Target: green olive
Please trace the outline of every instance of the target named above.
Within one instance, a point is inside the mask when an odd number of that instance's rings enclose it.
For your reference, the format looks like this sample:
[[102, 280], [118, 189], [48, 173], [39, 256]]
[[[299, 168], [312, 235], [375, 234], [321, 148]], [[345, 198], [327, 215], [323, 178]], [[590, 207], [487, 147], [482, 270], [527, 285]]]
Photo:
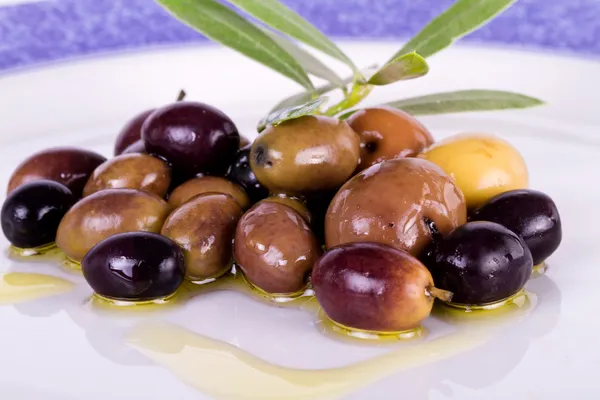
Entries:
[[272, 192], [299, 194], [339, 188], [353, 173], [358, 165], [360, 146], [359, 137], [346, 122], [331, 117], [321, 116], [305, 116], [284, 122], [275, 126], [268, 126], [252, 145], [250, 160], [252, 169], [258, 180]]

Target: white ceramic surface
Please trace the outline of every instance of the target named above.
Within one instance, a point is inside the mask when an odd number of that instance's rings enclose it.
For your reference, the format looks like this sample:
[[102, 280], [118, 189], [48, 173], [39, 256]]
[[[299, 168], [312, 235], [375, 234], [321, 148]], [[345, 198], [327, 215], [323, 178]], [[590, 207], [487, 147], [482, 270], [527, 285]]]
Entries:
[[[248, 383], [247, 368], [229, 370], [218, 363], [207, 367], [222, 374], [198, 390], [126, 342], [127, 335], [140, 323], [161, 321], [185, 327], [193, 332], [229, 343], [268, 362], [290, 368], [323, 369], [349, 365], [397, 350], [398, 362], [364, 380], [349, 373], [347, 388], [338, 392], [350, 399], [533, 399], [598, 399], [597, 367], [600, 362], [600, 347], [598, 343], [600, 292], [596, 287], [600, 280], [598, 235], [600, 194], [596, 178], [600, 167], [600, 114], [597, 110], [600, 64], [594, 61], [562, 58], [549, 55], [460, 46], [430, 59], [431, 73], [425, 78], [377, 90], [368, 104], [437, 91], [472, 88], [493, 88], [518, 91], [543, 98], [549, 105], [529, 110], [421, 118], [438, 138], [464, 131], [492, 132], [507, 138], [522, 152], [529, 166], [532, 187], [547, 192], [555, 199], [563, 219], [564, 237], [560, 249], [549, 259], [549, 273], [528, 283], [528, 289], [538, 297], [535, 307], [500, 324], [489, 323], [484, 337], [479, 329], [463, 329], [460, 341], [443, 348], [427, 345], [436, 339], [451, 335], [457, 328], [433, 318], [427, 321], [428, 335], [421, 340], [390, 345], [354, 344], [324, 336], [314, 325], [314, 317], [305, 311], [269, 306], [235, 292], [219, 292], [197, 297], [180, 307], [157, 313], [105, 313], [85, 303], [91, 293], [82, 277], [49, 264], [16, 262], [3, 255], [0, 272], [37, 272], [65, 278], [77, 284], [74, 292], [18, 304], [0, 306], [0, 399], [88, 400], [179, 399], [288, 399], [293, 392], [261, 392]], [[256, 121], [281, 98], [299, 89], [292, 83], [234, 53], [214, 47], [191, 47], [100, 57], [0, 76], [0, 187], [5, 187], [14, 166], [31, 152], [53, 145], [81, 145], [110, 156], [114, 137], [123, 123], [138, 111], [172, 101], [181, 87], [186, 89], [190, 98], [207, 102], [227, 112], [246, 135], [252, 135]], [[363, 65], [384, 60], [398, 46], [383, 43], [344, 44], [344, 48]], [[296, 399], [329, 398], [334, 391], [307, 389]], [[216, 359], [198, 353], [192, 363]], [[0, 245], [5, 250], [9, 244], [2, 237]], [[207, 373], [199, 368], [191, 377]], [[302, 387], [308, 385], [301, 381], [290, 384]]]

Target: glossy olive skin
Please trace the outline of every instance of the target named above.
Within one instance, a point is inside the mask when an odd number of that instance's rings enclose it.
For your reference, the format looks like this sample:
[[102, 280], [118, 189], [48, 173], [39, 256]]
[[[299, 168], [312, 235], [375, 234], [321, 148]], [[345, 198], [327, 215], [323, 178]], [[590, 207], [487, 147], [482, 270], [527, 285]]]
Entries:
[[304, 218], [306, 222], [310, 225], [312, 221], [312, 217], [310, 212], [304, 202], [298, 198], [288, 196], [283, 194], [277, 195], [272, 195], [261, 201], [264, 202], [273, 202], [282, 204], [288, 206], [296, 211]]
[[330, 319], [346, 327], [370, 331], [387, 332], [404, 331], [418, 327], [422, 321], [429, 316], [435, 299], [429, 293], [429, 289], [433, 287], [433, 280], [430, 273], [420, 261], [405, 252], [384, 244], [368, 242], [357, 242], [336, 247], [325, 253], [315, 264], [311, 277], [311, 282], [318, 302]]
[[232, 196], [238, 203], [242, 209], [247, 209], [250, 205], [250, 201], [244, 190], [238, 185], [222, 177], [206, 176], [203, 176], [191, 179], [178, 186], [170, 195], [168, 201], [173, 208], [177, 208], [191, 199], [200, 194], [213, 193], [223, 193]]
[[417, 256], [432, 239], [431, 220], [439, 233], [445, 234], [466, 222], [466, 209], [464, 197], [451, 178], [432, 162], [414, 158], [401, 158], [378, 163], [358, 174], [342, 186], [332, 201], [327, 212], [325, 224], [326, 246], [330, 248], [344, 243], [368, 241], [388, 244]]
[[457, 228], [428, 248], [422, 256], [422, 260], [432, 274], [436, 287], [453, 292], [454, 296], [451, 302], [466, 305], [483, 305], [503, 300], [519, 292], [529, 279], [533, 270], [533, 260], [531, 254], [524, 241], [515, 233], [496, 223], [479, 221], [468, 223]]
[[242, 209], [234, 198], [226, 194], [218, 193], [210, 193], [195, 197], [175, 210], [164, 223], [161, 234], [170, 238], [184, 249], [186, 264], [186, 278], [192, 281], [201, 281], [219, 277], [230, 269], [233, 263], [233, 247], [232, 243], [237, 223], [243, 213]]
[[250, 157], [251, 167], [258, 180], [272, 192], [294, 194], [310, 193], [339, 187], [350, 177], [358, 165], [359, 153], [359, 138], [346, 122], [331, 117], [319, 116], [304, 116], [299, 118], [287, 121], [275, 126], [268, 126], [253, 143]]
[[562, 240], [562, 225], [559, 213], [555, 203], [549, 196], [539, 191], [525, 189], [506, 192], [494, 197], [473, 213], [470, 218], [473, 221], [487, 221], [499, 223], [521, 237], [525, 242], [532, 254], [534, 265], [538, 265], [548, 258], [559, 246]]
[[169, 189], [171, 178], [171, 173], [170, 168], [167, 163], [157, 158], [143, 154], [122, 154], [105, 162], [96, 168], [90, 177], [83, 191], [83, 196], [85, 197], [101, 190], [126, 188], [135, 189], [155, 194], [160, 197], [164, 197]]
[[36, 153], [26, 159], [16, 168], [11, 177], [8, 186], [8, 193], [12, 192], [16, 188], [24, 183], [36, 180], [46, 179], [58, 182], [68, 187], [76, 197], [81, 197], [82, 191], [89, 177], [96, 168], [101, 164], [106, 161], [106, 158], [96, 153], [82, 149], [70, 147], [56, 147]]
[[141, 139], [141, 129], [143, 124], [147, 118], [155, 109], [151, 109], [142, 112], [127, 122], [120, 132], [115, 141], [114, 150], [113, 152], [115, 156], [123, 154], [128, 147]]
[[360, 137], [361, 144], [359, 172], [377, 163], [390, 159], [415, 156], [434, 143], [434, 140], [428, 130], [413, 116], [400, 110], [384, 106], [362, 109], [354, 114], [348, 119], [348, 124]]
[[122, 154], [135, 154], [133, 153], [147, 154], [143, 140], [142, 141], [141, 139], [136, 141], [124, 149], [121, 153]]
[[147, 152], [167, 160], [180, 174], [192, 177], [198, 173], [217, 174], [224, 174], [232, 161], [239, 147], [240, 137], [236, 127], [229, 117], [219, 110], [206, 104], [201, 103], [181, 101], [158, 109], [147, 118], [142, 127], [142, 136]]
[[228, 171], [227, 178], [243, 187], [247, 194], [254, 203], [266, 198], [269, 194], [269, 190], [259, 182], [251, 168], [249, 159], [250, 153], [250, 147], [244, 147], [239, 150]]
[[64, 251], [69, 258], [75, 261], [81, 261], [85, 255], [91, 248], [104, 239], [118, 233], [137, 231], [144, 231], [158, 233], [171, 210], [167, 203], [156, 195], [132, 189], [107, 189], [93, 194], [77, 202], [63, 218], [58, 228], [56, 239], [57, 246]]
[[234, 252], [236, 263], [242, 270], [248, 280], [257, 287], [270, 294], [290, 294], [299, 292], [305, 288], [307, 281], [307, 276], [320, 253], [320, 249], [316, 240], [307, 223], [298, 212], [287, 206], [280, 203], [270, 202], [260, 202], [250, 209], [239, 222], [236, 231], [234, 246]]
[[75, 197], [67, 187], [59, 183], [48, 180], [37, 180], [22, 185], [12, 191], [3, 204], [0, 214], [2, 229], [5, 236], [14, 246], [21, 248], [34, 248], [54, 242], [59, 224], [63, 217], [76, 201]]
[[529, 180], [527, 167], [523, 158], [517, 149], [505, 140], [494, 135], [486, 134], [467, 133], [448, 137], [436, 143], [417, 156], [429, 160], [437, 165], [453, 178], [465, 197], [468, 209], [473, 210], [479, 207], [491, 198], [501, 193], [511, 190], [528, 188]]
[[84, 278], [96, 293], [107, 298], [131, 301], [141, 301], [165, 298], [175, 293], [178, 288], [184, 280], [185, 268], [183, 252], [180, 247], [171, 240], [158, 234], [146, 232], [129, 232], [111, 236], [95, 245], [82, 260], [81, 265]]

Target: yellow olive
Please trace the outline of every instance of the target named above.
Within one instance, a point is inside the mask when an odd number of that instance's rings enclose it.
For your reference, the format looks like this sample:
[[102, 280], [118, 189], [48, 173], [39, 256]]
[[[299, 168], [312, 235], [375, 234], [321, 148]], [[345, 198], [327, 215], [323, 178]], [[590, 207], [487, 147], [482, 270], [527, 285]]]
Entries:
[[480, 206], [491, 198], [499, 194], [511, 190], [528, 188], [528, 174], [526, 165], [522, 156], [510, 143], [496, 136], [485, 134], [463, 134], [453, 136], [439, 142], [419, 155], [418, 157], [431, 161], [443, 169], [455, 182], [465, 196], [467, 208], [472, 209]]
[[166, 220], [162, 229], [161, 234], [171, 239], [182, 247], [184, 251], [186, 266], [186, 278], [192, 281], [202, 281], [218, 277], [230, 269], [233, 263], [233, 239], [237, 223], [243, 212], [236, 200], [231, 195], [220, 193], [208, 193], [195, 197], [175, 210]]
[[57, 246], [64, 251], [67, 256], [75, 261], [81, 261], [85, 255], [91, 248], [104, 239], [118, 233], [137, 231], [144, 231], [158, 233], [163, 223], [170, 212], [170, 208], [166, 202], [157, 196], [149, 193], [133, 189], [107, 189], [93, 194], [82, 199], [71, 208], [62, 219], [58, 228], [56, 239]]
[[227, 194], [233, 197], [243, 209], [247, 209], [250, 205], [250, 201], [245, 191], [238, 185], [222, 177], [206, 176], [201, 176], [189, 180], [180, 185], [170, 194], [168, 202], [174, 208], [179, 207], [193, 198], [198, 195], [208, 193], [222, 193]]
[[352, 175], [358, 164], [359, 156], [359, 137], [346, 122], [331, 117], [321, 116], [304, 116], [299, 118], [287, 121], [275, 126], [268, 126], [252, 145], [250, 157], [251, 167], [259, 182], [274, 192], [279, 193], [298, 194], [338, 188]]
[[105, 189], [114, 189], [127, 188], [136, 189], [155, 194], [160, 197], [164, 197], [168, 190], [171, 180], [171, 172], [169, 167], [164, 161], [146, 154], [137, 154], [123, 154], [116, 157], [105, 162], [96, 168], [88, 180], [84, 188], [83, 193], [84, 197]]

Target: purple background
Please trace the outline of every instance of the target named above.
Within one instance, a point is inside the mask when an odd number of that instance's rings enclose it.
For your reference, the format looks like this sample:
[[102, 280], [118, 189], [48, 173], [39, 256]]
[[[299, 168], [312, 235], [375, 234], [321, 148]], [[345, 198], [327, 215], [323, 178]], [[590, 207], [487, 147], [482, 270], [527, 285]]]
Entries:
[[[101, 52], [107, 52], [151, 46], [201, 42], [204, 38], [169, 15], [152, 0], [51, 0], [47, 1], [0, 7], [0, 71]], [[600, 54], [600, 0], [520, 0], [516, 5], [487, 26], [465, 39], [539, 48], [555, 51], [592, 55]], [[367, 39], [382, 39], [405, 38], [416, 32], [435, 16], [451, 4], [453, 0], [284, 0], [291, 6], [314, 23], [327, 34], [336, 37], [351, 37]]]

